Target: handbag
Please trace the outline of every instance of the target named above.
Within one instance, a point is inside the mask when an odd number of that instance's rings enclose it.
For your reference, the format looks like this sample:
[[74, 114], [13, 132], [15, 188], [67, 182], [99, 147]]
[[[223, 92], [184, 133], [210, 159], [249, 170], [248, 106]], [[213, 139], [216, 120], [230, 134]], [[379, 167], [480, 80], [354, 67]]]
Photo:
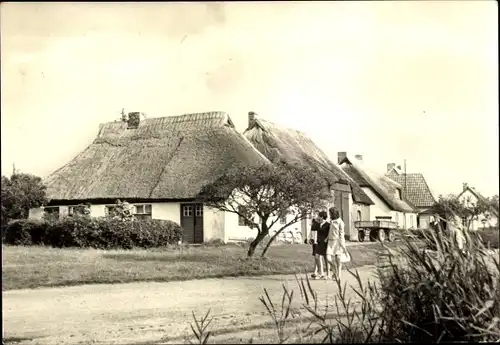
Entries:
[[351, 255], [347, 249], [344, 249], [341, 254], [340, 258], [340, 262], [342, 263], [346, 263], [351, 261]]

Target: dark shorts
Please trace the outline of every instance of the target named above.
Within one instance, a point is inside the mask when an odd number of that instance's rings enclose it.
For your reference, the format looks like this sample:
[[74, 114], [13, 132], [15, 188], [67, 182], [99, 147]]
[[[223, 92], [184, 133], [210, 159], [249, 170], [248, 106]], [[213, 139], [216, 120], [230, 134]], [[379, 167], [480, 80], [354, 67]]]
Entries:
[[327, 243], [325, 242], [321, 242], [323, 243], [313, 244], [312, 247], [312, 254], [313, 256], [318, 255], [326, 255]]
[[324, 256], [326, 255], [327, 247], [327, 243], [323, 241], [321, 242], [320, 242], [316, 245], [316, 249], [315, 250], [317, 255], [321, 255]]

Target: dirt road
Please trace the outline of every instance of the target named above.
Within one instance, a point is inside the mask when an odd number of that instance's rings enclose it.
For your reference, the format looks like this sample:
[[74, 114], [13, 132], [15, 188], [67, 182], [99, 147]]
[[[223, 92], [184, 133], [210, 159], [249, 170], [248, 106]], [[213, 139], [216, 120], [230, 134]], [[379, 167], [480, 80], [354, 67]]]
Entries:
[[[35, 289], [36, 290], [16, 290], [3, 292], [4, 341], [8, 343], [25, 344], [119, 344], [162, 343], [167, 338], [181, 344], [185, 335], [192, 336], [188, 326], [192, 319], [192, 311], [201, 317], [209, 308], [214, 317], [212, 329], [226, 329], [229, 333], [248, 326], [269, 322], [270, 318], [264, 312], [264, 308], [259, 299], [265, 287], [275, 302], [281, 298], [282, 283], [295, 290], [297, 306], [300, 301], [300, 295], [294, 276], [266, 276], [264, 277], [243, 277], [160, 283], [137, 283], [110, 285], [89, 285], [73, 287]], [[337, 285], [331, 281], [312, 281], [319, 295], [324, 301], [325, 295], [332, 296], [337, 290]], [[371, 278], [375, 268], [369, 266], [358, 269], [363, 279]], [[344, 271], [343, 276], [348, 284], [355, 284], [354, 277]]]

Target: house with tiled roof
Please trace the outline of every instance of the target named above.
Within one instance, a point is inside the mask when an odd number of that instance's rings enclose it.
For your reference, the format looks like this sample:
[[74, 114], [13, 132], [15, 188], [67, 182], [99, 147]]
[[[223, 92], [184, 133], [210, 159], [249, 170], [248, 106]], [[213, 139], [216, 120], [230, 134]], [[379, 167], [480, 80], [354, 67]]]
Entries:
[[405, 173], [401, 171], [401, 167], [396, 165], [395, 163], [389, 163], [387, 166], [387, 171], [386, 176], [392, 180], [400, 184], [403, 188], [402, 190], [404, 199], [415, 207], [418, 211], [417, 220], [417, 228], [428, 228], [433, 213], [430, 208], [435, 204], [436, 200], [433, 195], [424, 177], [421, 173]]
[[[489, 210], [484, 213], [479, 215], [473, 219], [471, 224], [469, 228], [471, 230], [477, 230], [481, 228], [498, 226], [499, 211], [495, 208], [492, 205]], [[466, 204], [475, 204], [479, 201], [490, 204], [488, 200], [480, 193], [473, 187], [470, 187], [467, 183], [463, 183], [462, 192], [458, 196], [459, 200]]]

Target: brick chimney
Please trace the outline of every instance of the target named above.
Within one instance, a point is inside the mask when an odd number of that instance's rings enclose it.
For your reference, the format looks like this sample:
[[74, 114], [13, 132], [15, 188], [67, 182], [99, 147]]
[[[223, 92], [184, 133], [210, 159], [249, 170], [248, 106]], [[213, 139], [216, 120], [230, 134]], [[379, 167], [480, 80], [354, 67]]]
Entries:
[[392, 169], [396, 167], [396, 164], [394, 163], [388, 163], [387, 166], [387, 172], [388, 172]]
[[248, 113], [248, 129], [251, 128], [255, 121], [257, 114], [255, 112], [251, 111], [249, 112]]
[[343, 159], [347, 157], [347, 152], [338, 152], [338, 164], [340, 164]]
[[468, 183], [465, 183], [464, 181], [463, 186], [463, 191], [465, 191], [468, 187]]
[[360, 161], [363, 161], [363, 156], [360, 154], [356, 154], [355, 156], [355, 160], [356, 159]]
[[139, 112], [129, 112], [128, 115], [128, 121], [127, 119], [128, 125], [127, 129], [136, 129], [138, 128], [140, 123], [140, 119], [141, 113]]

